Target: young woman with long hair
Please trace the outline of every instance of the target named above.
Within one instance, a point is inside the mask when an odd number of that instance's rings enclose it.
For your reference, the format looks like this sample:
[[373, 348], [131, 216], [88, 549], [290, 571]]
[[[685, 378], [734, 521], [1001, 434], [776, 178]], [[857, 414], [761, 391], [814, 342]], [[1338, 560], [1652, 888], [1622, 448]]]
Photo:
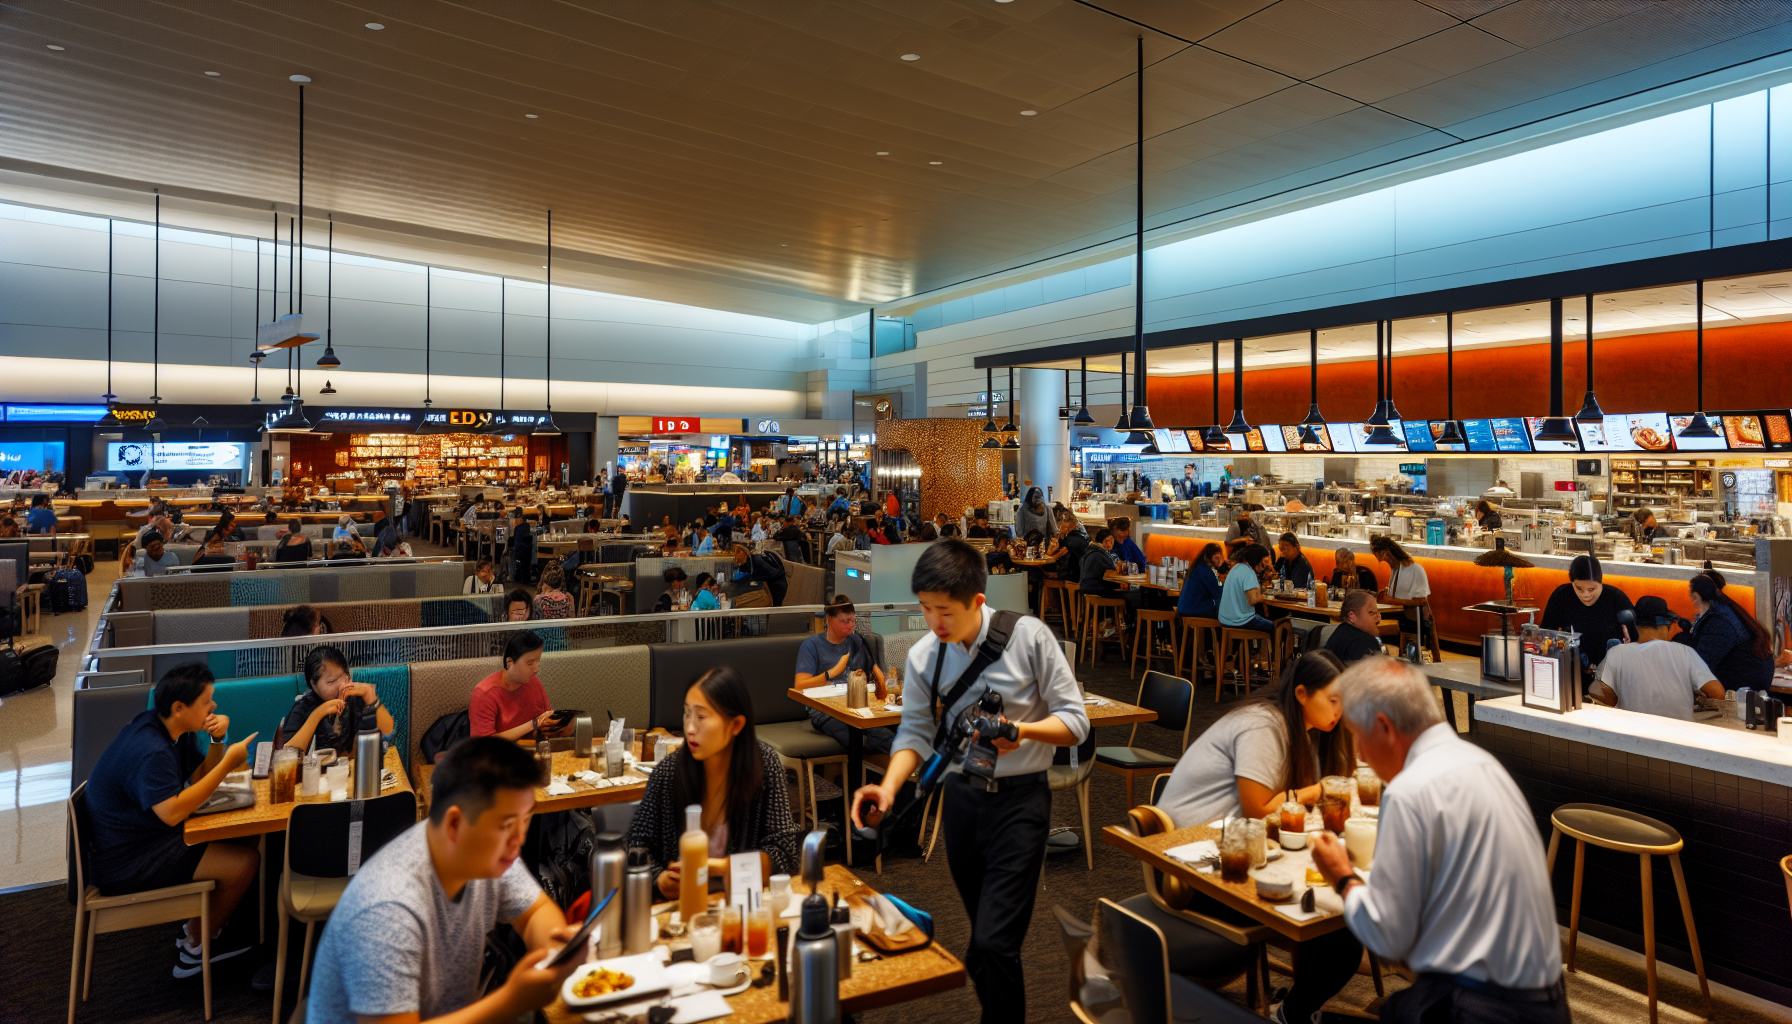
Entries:
[[1771, 636], [1749, 611], [1724, 592], [1726, 581], [1716, 570], [1707, 568], [1689, 581], [1689, 594], [1697, 616], [1689, 629], [1673, 639], [1694, 647], [1718, 680], [1728, 689], [1767, 687], [1772, 679], [1774, 664]]

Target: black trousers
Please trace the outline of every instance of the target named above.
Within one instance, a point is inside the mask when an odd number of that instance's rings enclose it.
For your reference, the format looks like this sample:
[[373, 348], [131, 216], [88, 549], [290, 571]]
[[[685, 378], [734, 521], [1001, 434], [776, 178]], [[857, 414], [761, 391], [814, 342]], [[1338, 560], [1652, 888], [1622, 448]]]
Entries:
[[1514, 992], [1486, 986], [1469, 987], [1451, 976], [1421, 973], [1414, 985], [1388, 997], [1380, 1012], [1381, 1020], [1390, 1024], [1572, 1024], [1564, 986], [1559, 982], [1548, 992]]
[[1021, 950], [1034, 908], [1049, 827], [1051, 795], [1046, 781], [1007, 786], [994, 793], [986, 792], [980, 779], [967, 782], [957, 773], [947, 779], [943, 816], [949, 868], [973, 928], [964, 961], [982, 1007], [982, 1024], [1020, 1024], [1026, 1020]]

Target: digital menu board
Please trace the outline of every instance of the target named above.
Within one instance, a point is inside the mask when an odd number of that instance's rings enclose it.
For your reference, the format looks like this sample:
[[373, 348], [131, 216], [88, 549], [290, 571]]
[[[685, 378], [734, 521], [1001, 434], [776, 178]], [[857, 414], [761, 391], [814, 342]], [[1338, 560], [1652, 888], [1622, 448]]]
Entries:
[[1153, 433], [1156, 445], [1162, 453], [1187, 453], [1191, 451], [1187, 438], [1183, 431], [1178, 430], [1154, 429]]
[[1287, 439], [1284, 432], [1289, 428], [1284, 426], [1267, 424], [1259, 426], [1258, 431], [1269, 453], [1283, 453], [1289, 450]]
[[1202, 431], [1198, 429], [1190, 429], [1181, 432], [1185, 435], [1185, 442], [1190, 452], [1199, 452], [1207, 449], [1202, 437]]
[[1498, 452], [1498, 448], [1490, 420], [1463, 420], [1462, 425], [1467, 442], [1467, 451], [1472, 452]]
[[1785, 410], [1768, 410], [1760, 415], [1767, 447], [1772, 450], [1785, 450], [1792, 449], [1792, 419]]
[[1581, 438], [1582, 451], [1593, 453], [1636, 450], [1635, 444], [1630, 440], [1627, 428], [1607, 429], [1617, 426], [1620, 417], [1607, 413], [1604, 422], [1576, 422], [1577, 430]]
[[1437, 440], [1447, 428], [1451, 421], [1445, 420], [1433, 420], [1428, 423], [1429, 431], [1434, 443], [1435, 450], [1446, 452], [1463, 452], [1468, 450], [1465, 443], [1447, 444]]
[[[1253, 427], [1245, 435], [1227, 435], [1231, 438], [1235, 438], [1233, 450], [1246, 450], [1254, 452], [1266, 452], [1267, 448], [1263, 438], [1262, 427]], [[1242, 436], [1243, 445], [1237, 442]]]
[[[1657, 452], [1674, 450], [1674, 441], [1669, 425], [1668, 416], [1664, 413], [1633, 413], [1607, 416], [1605, 422], [1605, 435], [1613, 450], [1636, 450]], [[1630, 448], [1619, 447], [1627, 437]]]
[[1328, 425], [1316, 425], [1314, 428], [1320, 440], [1320, 445], [1303, 444], [1300, 439], [1302, 427], [1298, 425], [1282, 425], [1279, 430], [1286, 450], [1292, 452], [1325, 452], [1332, 451], [1332, 440]]
[[1406, 446], [1409, 451], [1436, 451], [1435, 436], [1431, 429], [1430, 421], [1424, 420], [1404, 421], [1402, 425], [1406, 439]]
[[1524, 420], [1528, 429], [1528, 434], [1533, 450], [1539, 452], [1577, 452], [1581, 450], [1579, 442], [1575, 440], [1554, 441], [1550, 440], [1539, 440], [1535, 437], [1542, 424], [1544, 417], [1528, 417]]
[[1675, 449], [1681, 451], [1725, 451], [1725, 439], [1721, 424], [1712, 424], [1718, 428], [1714, 437], [1685, 437], [1683, 432], [1693, 419], [1694, 413], [1670, 415], [1669, 419], [1673, 436]]
[[240, 443], [173, 443], [161, 442], [150, 444], [110, 442], [107, 446], [107, 470], [112, 472], [147, 470], [238, 470], [243, 468], [246, 445]]
[[1733, 450], [1761, 450], [1766, 448], [1766, 440], [1762, 423], [1762, 416], [1743, 414], [1741, 415], [1723, 415], [1722, 420], [1722, 429], [1727, 446]]
[[1488, 420], [1498, 451], [1503, 452], [1527, 452], [1531, 450], [1528, 434], [1522, 418], [1496, 418]]

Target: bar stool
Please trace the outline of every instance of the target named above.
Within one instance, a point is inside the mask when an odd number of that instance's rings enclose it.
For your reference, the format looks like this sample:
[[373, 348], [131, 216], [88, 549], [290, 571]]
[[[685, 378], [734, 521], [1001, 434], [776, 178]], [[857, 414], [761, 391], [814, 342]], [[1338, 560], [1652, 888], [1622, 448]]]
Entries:
[[1066, 635], [1075, 635], [1076, 622], [1075, 585], [1066, 580], [1048, 578], [1043, 581], [1040, 616], [1044, 621], [1053, 609], [1053, 594], [1059, 596], [1055, 607], [1060, 616], [1061, 624]]
[[[1176, 640], [1175, 621], [1178, 616], [1173, 609], [1142, 609], [1138, 610], [1129, 665], [1129, 678], [1136, 674], [1141, 642], [1146, 646], [1143, 654], [1147, 671], [1151, 670], [1153, 660], [1167, 658], [1171, 663], [1171, 673], [1175, 673], [1180, 662]], [[1154, 631], [1147, 623], [1166, 622], [1171, 642], [1169, 655], [1157, 653]]]
[[20, 612], [19, 619], [21, 635], [30, 635], [38, 633], [40, 628], [42, 592], [46, 589], [45, 584], [26, 584], [17, 588], [16, 596]]
[[1273, 632], [1242, 628], [1228, 627], [1221, 625], [1219, 647], [1216, 656], [1216, 681], [1215, 702], [1219, 702], [1223, 686], [1226, 680], [1226, 670], [1236, 643], [1239, 653], [1238, 682], [1247, 696], [1252, 690], [1252, 659], [1250, 645], [1253, 641], [1262, 641], [1268, 646], [1268, 655], [1273, 662], [1276, 656], [1276, 640]]
[[1218, 670], [1218, 645], [1217, 641], [1222, 625], [1217, 618], [1181, 616], [1182, 632], [1180, 652], [1188, 656], [1189, 666], [1187, 678], [1197, 681], [1200, 668], [1200, 656], [1211, 646], [1215, 670]]
[[[1082, 624], [1083, 635], [1082, 646], [1088, 657], [1091, 665], [1095, 662], [1099, 647], [1104, 643], [1118, 644], [1122, 653], [1127, 653], [1124, 624], [1125, 600], [1084, 593], [1083, 597]], [[1102, 637], [1101, 632], [1101, 613], [1105, 608], [1108, 612], [1108, 623], [1113, 626], [1115, 633], [1114, 637]]]
[[1548, 862], [1551, 878], [1561, 835], [1565, 834], [1577, 840], [1566, 970], [1573, 973], [1581, 898], [1585, 848], [1588, 843], [1619, 852], [1639, 854], [1649, 1015], [1650, 1024], [1657, 1022], [1657, 990], [1652, 873], [1652, 856], [1667, 856], [1674, 878], [1691, 952], [1704, 1001], [1706, 1018], [1712, 1015], [1712, 1005], [1679, 853], [1684, 844], [1679, 832], [1662, 821], [1610, 806], [1573, 802], [1559, 807], [1551, 815], [1552, 831], [1548, 849]]

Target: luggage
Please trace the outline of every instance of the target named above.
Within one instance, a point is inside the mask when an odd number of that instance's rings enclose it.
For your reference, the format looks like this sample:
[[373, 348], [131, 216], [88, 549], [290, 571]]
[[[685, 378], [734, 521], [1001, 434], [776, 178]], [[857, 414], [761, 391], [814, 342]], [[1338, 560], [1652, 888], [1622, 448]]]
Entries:
[[78, 554], [73, 557], [74, 567], [84, 575], [90, 575], [94, 570], [94, 560], [92, 554]]
[[51, 684], [56, 672], [60, 652], [48, 638], [34, 637], [8, 643], [0, 648], [0, 697]]
[[76, 569], [55, 569], [46, 576], [44, 598], [49, 611], [55, 614], [84, 610], [88, 605], [86, 578]]

